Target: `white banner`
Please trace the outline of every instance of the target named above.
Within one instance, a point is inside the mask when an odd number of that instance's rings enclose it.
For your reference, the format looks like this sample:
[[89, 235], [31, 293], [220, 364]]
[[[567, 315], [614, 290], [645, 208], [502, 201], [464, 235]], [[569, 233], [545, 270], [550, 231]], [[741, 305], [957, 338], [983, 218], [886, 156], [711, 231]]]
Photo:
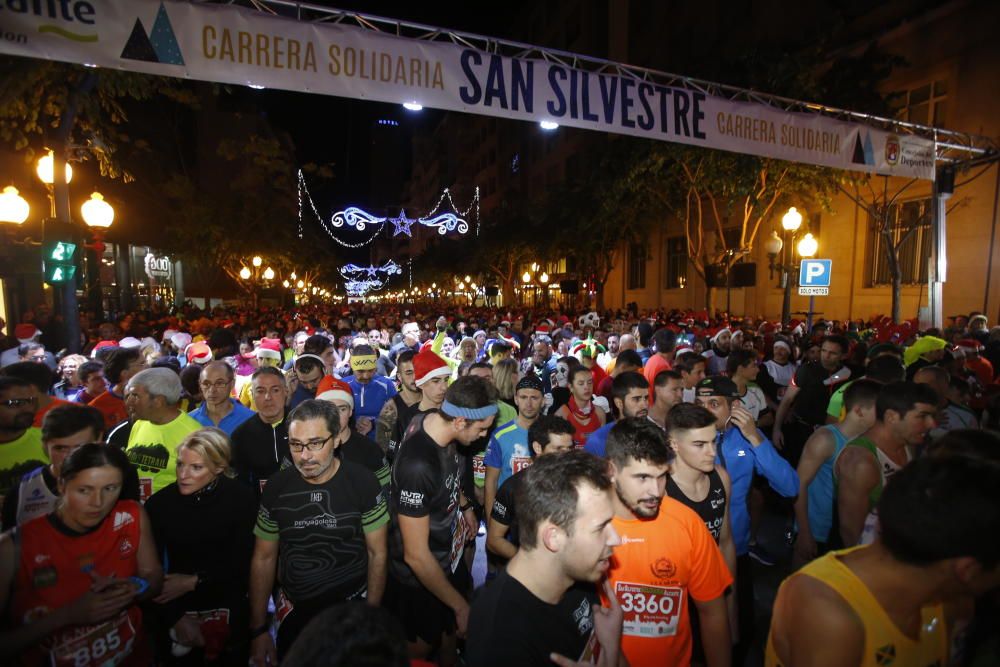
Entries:
[[0, 5], [0, 53], [178, 77], [396, 103], [415, 102], [427, 107], [532, 121], [552, 121], [562, 125], [783, 159], [816, 165], [927, 179], [934, 179], [935, 142], [807, 113], [785, 112], [762, 104], [730, 101], [696, 91], [659, 85], [624, 75], [592, 73], [541, 60], [509, 58], [447, 43], [424, 41], [342, 25], [307, 23], [232, 6], [134, 0], [1, 0]]

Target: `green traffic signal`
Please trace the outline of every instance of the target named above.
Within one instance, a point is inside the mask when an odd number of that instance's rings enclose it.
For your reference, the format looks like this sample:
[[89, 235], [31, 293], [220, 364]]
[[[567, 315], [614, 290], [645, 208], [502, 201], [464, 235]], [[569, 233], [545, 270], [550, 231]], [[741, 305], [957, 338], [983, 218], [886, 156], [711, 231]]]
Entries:
[[61, 263], [73, 263], [76, 244], [63, 241], [50, 242], [51, 247], [47, 251], [45, 257], [46, 261]]
[[70, 281], [75, 279], [76, 267], [72, 265], [62, 265], [46, 263], [44, 268], [45, 274], [44, 278], [46, 283], [51, 284], [56, 284]]

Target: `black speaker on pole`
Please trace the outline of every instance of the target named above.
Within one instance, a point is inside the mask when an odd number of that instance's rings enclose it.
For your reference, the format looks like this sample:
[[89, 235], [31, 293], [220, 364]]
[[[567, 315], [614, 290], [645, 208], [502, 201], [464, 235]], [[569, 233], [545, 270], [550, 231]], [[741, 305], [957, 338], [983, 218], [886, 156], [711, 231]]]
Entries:
[[560, 290], [562, 294], [575, 295], [579, 293], [579, 284], [578, 280], [562, 280], [560, 283]]
[[756, 263], [741, 263], [733, 265], [730, 271], [731, 287], [754, 287], [756, 283], [757, 268]]

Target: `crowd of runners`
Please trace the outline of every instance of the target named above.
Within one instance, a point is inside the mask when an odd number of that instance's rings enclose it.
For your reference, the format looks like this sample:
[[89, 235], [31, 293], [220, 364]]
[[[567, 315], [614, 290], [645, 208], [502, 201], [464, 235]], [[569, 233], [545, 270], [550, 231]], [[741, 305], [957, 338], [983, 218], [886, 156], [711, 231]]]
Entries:
[[[887, 320], [779, 323], [686, 311], [579, 313], [545, 311], [357, 305], [278, 309], [142, 312], [86, 327], [82, 353], [66, 354], [57, 321], [28, 312], [0, 343], [0, 611], [0, 660], [10, 665], [465, 665], [476, 667], [539, 665], [951, 665], [1000, 665], [1000, 384], [1000, 330], [979, 313], [951, 319], [943, 331]], [[792, 570], [771, 604], [754, 584], [776, 564]], [[764, 517], [784, 527], [779, 545], [759, 538]]]

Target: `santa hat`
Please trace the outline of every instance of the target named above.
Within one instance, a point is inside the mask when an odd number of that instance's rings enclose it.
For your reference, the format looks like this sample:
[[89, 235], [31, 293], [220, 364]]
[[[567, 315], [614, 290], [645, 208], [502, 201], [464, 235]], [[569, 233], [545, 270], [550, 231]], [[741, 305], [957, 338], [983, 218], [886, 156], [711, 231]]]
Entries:
[[281, 354], [280, 341], [275, 338], [263, 338], [255, 351], [255, 354], [258, 359], [268, 358], [277, 360], [281, 360]]
[[421, 350], [418, 354], [413, 357], [413, 361], [415, 380], [415, 384], [419, 387], [435, 377], [446, 377], [451, 375], [451, 371], [445, 360], [430, 350]]
[[172, 337], [180, 332], [176, 329], [169, 328], [165, 330], [161, 339], [162, 341], [167, 342], [171, 341]]
[[143, 345], [140, 340], [134, 337], [129, 336], [121, 339], [118, 345], [123, 348], [139, 348]]
[[327, 401], [340, 401], [348, 404], [353, 411], [354, 403], [354, 398], [352, 390], [348, 384], [332, 376], [326, 376], [320, 381], [316, 391], [316, 399]]
[[983, 350], [983, 347], [980, 342], [974, 339], [962, 339], [956, 342], [957, 348], [966, 356], [977, 354]]
[[720, 336], [725, 333], [732, 333], [728, 326], [723, 326], [723, 327], [715, 331], [709, 340], [713, 343], [717, 342]]
[[30, 342], [41, 335], [42, 331], [37, 328], [33, 323], [22, 323], [17, 325], [16, 326], [14, 332], [15, 336], [21, 344]]
[[213, 354], [211, 349], [206, 342], [197, 342], [188, 346], [185, 352], [188, 362], [201, 365], [209, 363], [213, 358]]
[[535, 334], [544, 334], [546, 335], [550, 333], [550, 328], [548, 324], [543, 323], [538, 325], [535, 330]]

